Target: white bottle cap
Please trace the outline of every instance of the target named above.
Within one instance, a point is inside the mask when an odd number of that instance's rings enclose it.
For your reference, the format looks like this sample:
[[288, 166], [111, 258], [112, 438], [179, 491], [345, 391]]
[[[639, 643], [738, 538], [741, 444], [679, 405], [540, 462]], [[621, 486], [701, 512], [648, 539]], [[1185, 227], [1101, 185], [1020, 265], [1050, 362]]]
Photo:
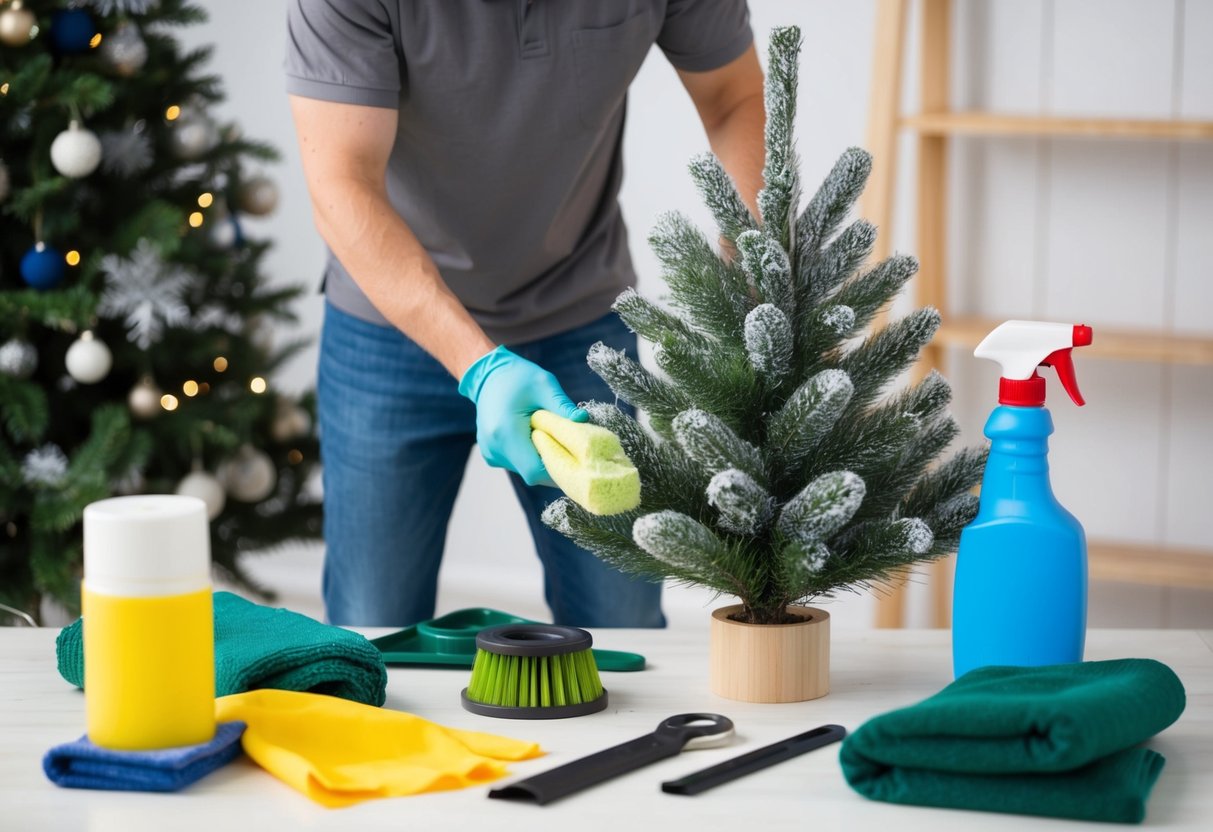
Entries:
[[175, 495], [136, 495], [106, 499], [89, 504], [83, 512], [84, 564], [84, 583], [90, 591], [111, 595], [136, 596], [166, 596], [196, 591], [210, 587], [210, 545], [206, 504], [196, 497]]

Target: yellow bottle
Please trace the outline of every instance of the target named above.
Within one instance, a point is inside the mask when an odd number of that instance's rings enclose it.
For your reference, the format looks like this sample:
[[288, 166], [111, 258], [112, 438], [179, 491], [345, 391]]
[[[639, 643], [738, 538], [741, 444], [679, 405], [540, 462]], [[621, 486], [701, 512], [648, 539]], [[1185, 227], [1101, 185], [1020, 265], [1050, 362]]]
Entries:
[[84, 574], [82, 598], [87, 734], [95, 745], [118, 750], [140, 750], [191, 745], [209, 741], [214, 735], [214, 649], [209, 537], [205, 504], [198, 498], [174, 495], [141, 495], [108, 499], [90, 504], [84, 511]]

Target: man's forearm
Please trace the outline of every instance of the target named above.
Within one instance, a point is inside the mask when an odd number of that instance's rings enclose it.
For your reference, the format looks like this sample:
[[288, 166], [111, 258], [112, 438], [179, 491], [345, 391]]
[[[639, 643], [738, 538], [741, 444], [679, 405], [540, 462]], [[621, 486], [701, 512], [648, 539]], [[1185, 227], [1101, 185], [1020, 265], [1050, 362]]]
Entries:
[[428, 254], [392, 206], [381, 188], [353, 178], [326, 181], [323, 196], [314, 201], [316, 224], [323, 238], [375, 307], [393, 324], [439, 361], [456, 379], [460, 378], [468, 366], [495, 346], [449, 289]]

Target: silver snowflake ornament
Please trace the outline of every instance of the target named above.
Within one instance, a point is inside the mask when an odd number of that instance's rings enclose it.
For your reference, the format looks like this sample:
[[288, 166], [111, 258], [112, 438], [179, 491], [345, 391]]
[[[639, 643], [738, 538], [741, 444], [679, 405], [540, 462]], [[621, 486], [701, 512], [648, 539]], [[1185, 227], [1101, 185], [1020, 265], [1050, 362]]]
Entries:
[[133, 127], [132, 129], [104, 132], [100, 137], [102, 148], [102, 168], [107, 173], [128, 178], [141, 174], [151, 167], [153, 160], [153, 154], [151, 140], [145, 131]]
[[68, 461], [62, 449], [52, 443], [47, 443], [41, 447], [31, 451], [25, 456], [22, 466], [23, 479], [27, 485], [54, 487], [62, 484], [67, 475]]
[[184, 299], [197, 280], [195, 275], [181, 266], [164, 261], [151, 243], [142, 238], [128, 259], [111, 254], [102, 258], [101, 267], [107, 274], [106, 286], [98, 306], [98, 313], [104, 317], [125, 319], [128, 330], [128, 340], [145, 350], [162, 338], [165, 328], [183, 325], [189, 321], [189, 311]]

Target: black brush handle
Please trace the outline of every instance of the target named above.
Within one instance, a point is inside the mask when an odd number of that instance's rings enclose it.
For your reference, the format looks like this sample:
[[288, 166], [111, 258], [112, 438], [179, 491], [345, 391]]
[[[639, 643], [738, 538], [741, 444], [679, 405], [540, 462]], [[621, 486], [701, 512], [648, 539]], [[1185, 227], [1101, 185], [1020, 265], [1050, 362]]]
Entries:
[[542, 805], [663, 759], [677, 755], [683, 749], [684, 739], [673, 736], [653, 733], [588, 756], [535, 776], [489, 792], [489, 798], [527, 801]]
[[846, 734], [846, 729], [838, 725], [825, 725], [731, 759], [673, 781], [662, 783], [662, 791], [670, 794], [695, 795], [717, 786], [843, 739]]

